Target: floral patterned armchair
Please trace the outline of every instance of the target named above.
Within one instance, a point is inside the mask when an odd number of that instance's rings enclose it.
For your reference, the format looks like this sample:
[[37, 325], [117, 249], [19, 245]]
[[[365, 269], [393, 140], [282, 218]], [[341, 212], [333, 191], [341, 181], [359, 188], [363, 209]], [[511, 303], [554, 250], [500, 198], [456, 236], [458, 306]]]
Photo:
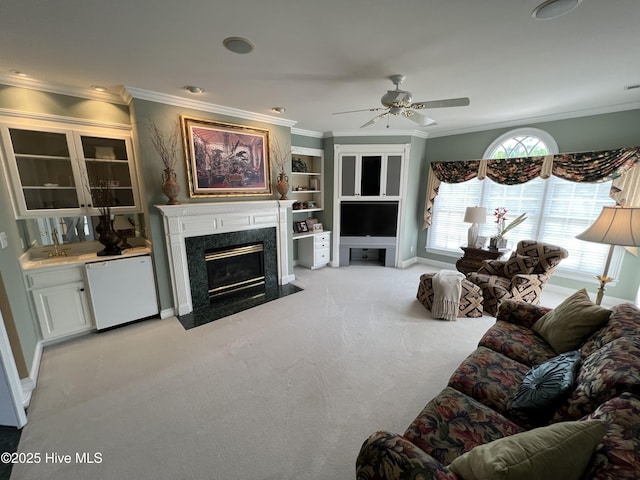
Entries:
[[517, 245], [516, 249], [508, 260], [485, 260], [479, 270], [468, 274], [467, 279], [481, 288], [483, 293], [485, 311], [494, 316], [496, 315], [501, 302], [506, 299], [514, 299], [537, 305], [540, 301], [541, 292], [551, 275], [562, 259], [568, 257], [568, 251], [562, 247], [531, 240], [521, 240]]

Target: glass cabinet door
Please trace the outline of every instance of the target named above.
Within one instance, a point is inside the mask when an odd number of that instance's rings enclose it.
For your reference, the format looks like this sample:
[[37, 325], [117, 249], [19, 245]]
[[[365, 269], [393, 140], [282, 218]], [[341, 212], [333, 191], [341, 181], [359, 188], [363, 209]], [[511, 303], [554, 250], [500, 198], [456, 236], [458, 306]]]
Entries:
[[355, 187], [356, 183], [356, 157], [351, 155], [341, 157], [341, 196], [346, 197], [351, 197], [356, 195]]
[[90, 187], [94, 207], [108, 206], [117, 207], [135, 207], [135, 200], [127, 144], [124, 139], [105, 138], [81, 135], [80, 141], [86, 168], [88, 182]]
[[386, 186], [385, 191], [385, 196], [399, 196], [400, 194], [402, 164], [402, 155], [389, 155], [387, 159]]
[[80, 203], [77, 191], [67, 135], [63, 133], [59, 133], [13, 128], [9, 128], [9, 135], [15, 159], [22, 192], [27, 211], [49, 209], [79, 208]]
[[374, 156], [362, 156], [361, 163], [361, 173], [360, 192], [362, 196], [380, 196], [381, 192], [381, 178], [382, 158], [379, 154]]

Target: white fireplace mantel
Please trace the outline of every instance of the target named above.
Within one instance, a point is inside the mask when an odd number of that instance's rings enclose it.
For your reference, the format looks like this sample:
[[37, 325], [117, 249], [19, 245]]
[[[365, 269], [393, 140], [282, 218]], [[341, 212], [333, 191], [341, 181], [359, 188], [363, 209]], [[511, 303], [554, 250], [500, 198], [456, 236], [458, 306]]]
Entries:
[[174, 309], [177, 315], [184, 315], [193, 311], [185, 242], [185, 238], [263, 228], [276, 228], [278, 268], [278, 281], [280, 285], [288, 283], [294, 278], [289, 273], [289, 212], [294, 200], [268, 200], [264, 201], [250, 201], [182, 204], [178, 205], [156, 205], [163, 215], [168, 257], [174, 300]]

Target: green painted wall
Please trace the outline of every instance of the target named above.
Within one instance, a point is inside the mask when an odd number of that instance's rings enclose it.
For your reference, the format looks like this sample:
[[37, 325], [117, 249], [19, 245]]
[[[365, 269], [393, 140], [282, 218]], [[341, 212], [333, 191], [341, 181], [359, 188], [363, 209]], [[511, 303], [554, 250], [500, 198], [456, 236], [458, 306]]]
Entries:
[[[146, 100], [134, 99], [131, 106], [136, 129], [138, 160], [143, 181], [146, 201], [149, 212], [149, 235], [153, 245], [153, 253], [161, 309], [170, 309], [173, 305], [173, 300], [163, 221], [159, 210], [153, 205], [166, 204], [167, 199], [161, 191], [163, 163], [151, 144], [147, 128], [150, 119], [169, 136], [172, 127], [181, 115], [191, 117], [244, 125], [270, 130], [271, 140], [276, 139], [282, 151], [288, 151], [291, 145], [290, 128], [232, 117], [167, 105]], [[272, 196], [215, 198], [189, 198], [187, 166], [183, 150], [181, 147], [176, 168], [177, 180], [182, 189], [178, 199], [181, 203], [194, 203], [275, 199], [279, 197], [275, 189]], [[290, 257], [289, 272], [293, 272], [293, 259]], [[274, 166], [272, 172], [272, 184], [277, 172]], [[292, 240], [290, 236], [290, 249], [292, 249]], [[292, 165], [288, 164], [288, 174]]]
[[[29, 299], [23, 280], [18, 258], [25, 250], [22, 244], [21, 232], [12, 209], [9, 188], [0, 188], [0, 232], [6, 232], [9, 244], [7, 248], [0, 250], [0, 267], [23, 353], [27, 368], [31, 368], [34, 356], [40, 336], [39, 328], [29, 305]], [[29, 89], [0, 85], [0, 109], [39, 116], [44, 115], [53, 115], [102, 122], [125, 124], [130, 124], [128, 108], [124, 106], [37, 91]], [[8, 186], [5, 169], [0, 170], [0, 185]], [[6, 121], [11, 123], [12, 118], [7, 116]], [[5, 155], [1, 150], [0, 155]]]
[[313, 137], [305, 136], [297, 134], [291, 134], [291, 145], [293, 146], [319, 149], [323, 149], [323, 139], [318, 137]]
[[54, 115], [64, 117], [72, 117], [87, 120], [124, 124], [130, 124], [129, 108], [125, 105], [119, 105], [65, 95], [56, 94], [23, 88], [10, 86], [0, 85], [0, 108], [27, 113]]
[[[640, 110], [628, 110], [628, 111], [547, 122], [523, 125], [519, 127], [534, 127], [545, 131], [552, 135], [558, 144], [560, 152], [574, 152], [600, 150], [636, 146], [640, 145]], [[485, 150], [495, 138], [517, 127], [510, 127], [457, 135], [427, 139], [426, 162], [462, 160], [482, 158]], [[640, 258], [625, 252], [623, 267], [617, 282], [607, 287], [606, 295], [628, 300], [636, 300], [640, 286]], [[425, 252], [426, 236], [427, 230], [422, 230], [418, 238], [418, 253], [421, 257], [454, 264], [456, 258], [432, 254]], [[598, 285], [560, 278], [554, 275], [550, 281], [554, 284], [568, 288], [575, 289], [586, 287], [590, 292], [595, 293]], [[426, 175], [421, 184], [420, 197], [423, 204], [426, 191]], [[420, 209], [424, 212], [424, 204]]]

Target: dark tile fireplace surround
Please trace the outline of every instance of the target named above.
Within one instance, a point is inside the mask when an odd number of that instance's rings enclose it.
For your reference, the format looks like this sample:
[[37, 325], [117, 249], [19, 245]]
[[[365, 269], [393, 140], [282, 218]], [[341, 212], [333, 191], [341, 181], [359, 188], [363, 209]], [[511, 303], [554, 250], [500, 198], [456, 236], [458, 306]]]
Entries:
[[[185, 248], [186, 252], [193, 311], [177, 317], [186, 329], [201, 325], [253, 307], [260, 304], [300, 291], [300, 288], [290, 284], [278, 285], [277, 248], [276, 228], [262, 228], [256, 229], [207, 235], [185, 238]], [[248, 244], [259, 244], [263, 244], [264, 276], [264, 292], [256, 296], [254, 289], [215, 299], [211, 301], [209, 295], [209, 281], [205, 256], [208, 251]]]

